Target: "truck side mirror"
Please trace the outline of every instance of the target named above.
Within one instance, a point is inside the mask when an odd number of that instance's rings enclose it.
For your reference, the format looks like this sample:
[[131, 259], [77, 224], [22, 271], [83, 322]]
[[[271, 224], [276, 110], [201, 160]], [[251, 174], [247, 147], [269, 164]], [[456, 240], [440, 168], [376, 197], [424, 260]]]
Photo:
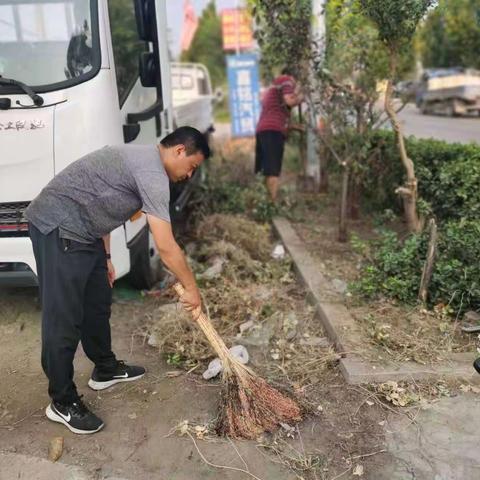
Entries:
[[142, 52], [139, 57], [139, 74], [142, 87], [153, 87], [157, 86], [157, 78], [158, 74], [157, 69], [157, 63], [153, 52]]
[[137, 29], [139, 37], [142, 40], [152, 42], [155, 40], [155, 0], [134, 0], [134, 5]]

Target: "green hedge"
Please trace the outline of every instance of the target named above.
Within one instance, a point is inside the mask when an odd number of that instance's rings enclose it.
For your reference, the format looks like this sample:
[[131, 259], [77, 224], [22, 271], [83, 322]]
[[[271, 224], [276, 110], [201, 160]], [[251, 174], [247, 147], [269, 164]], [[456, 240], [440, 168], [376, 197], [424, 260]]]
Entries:
[[[480, 147], [475, 145], [449, 144], [445, 142], [409, 138], [407, 142], [407, 151], [415, 166], [422, 206], [426, 203], [437, 220], [439, 231], [436, 262], [428, 292], [430, 305], [442, 304], [449, 305], [456, 314], [470, 309], [480, 310]], [[355, 289], [366, 297], [381, 295], [395, 298], [406, 303], [416, 303], [422, 270], [426, 255], [428, 234], [411, 235], [402, 241], [393, 231], [384, 231], [379, 240], [373, 243], [369, 263], [365, 266], [361, 280], [354, 285]], [[376, 153], [371, 159], [361, 179], [366, 199], [373, 210], [380, 211], [394, 207], [400, 212], [401, 206], [394, 189], [404, 181], [404, 170], [399, 157], [392, 132], [383, 131], [375, 133], [370, 146]]]
[[[451, 144], [440, 141], [415, 139], [411, 137], [406, 142], [408, 155], [413, 160], [419, 184], [419, 194], [421, 199], [428, 203], [434, 214], [440, 219], [480, 218], [480, 146], [475, 145]], [[399, 157], [393, 133], [388, 131], [379, 131], [371, 139], [371, 149], [379, 153], [372, 157], [363, 175], [362, 182], [366, 197], [372, 207], [379, 210], [396, 206], [399, 210], [401, 206], [395, 190], [404, 181], [405, 172]]]
[[[428, 293], [430, 306], [441, 304], [448, 305], [455, 314], [469, 310], [480, 310], [480, 227], [480, 220], [466, 221], [449, 221], [440, 227], [436, 261]], [[428, 238], [428, 232], [409, 236], [402, 242], [396, 233], [386, 230], [382, 234], [379, 240], [372, 242], [369, 263], [364, 267], [360, 280], [353, 285], [353, 289], [367, 298], [381, 295], [397, 299], [405, 303], [416, 303], [423, 265], [426, 257]]]

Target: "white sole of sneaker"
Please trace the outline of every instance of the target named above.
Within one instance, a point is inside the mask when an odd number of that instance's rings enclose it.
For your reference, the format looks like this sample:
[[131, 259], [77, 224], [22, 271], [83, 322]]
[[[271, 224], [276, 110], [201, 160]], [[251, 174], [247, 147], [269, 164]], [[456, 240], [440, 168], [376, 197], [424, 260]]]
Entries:
[[102, 382], [95, 381], [91, 378], [88, 382], [88, 386], [92, 389], [97, 391], [106, 389], [116, 384], [124, 382], [128, 382], [137, 380], [143, 377], [145, 375], [143, 374], [137, 376], [129, 378], [123, 378], [115, 379], [110, 381]]
[[55, 422], [60, 423], [64, 425], [72, 432], [76, 434], [92, 434], [97, 432], [104, 427], [104, 422], [95, 430], [91, 430], [87, 431], [74, 428], [60, 416], [53, 411], [49, 404], [45, 412], [48, 419]]

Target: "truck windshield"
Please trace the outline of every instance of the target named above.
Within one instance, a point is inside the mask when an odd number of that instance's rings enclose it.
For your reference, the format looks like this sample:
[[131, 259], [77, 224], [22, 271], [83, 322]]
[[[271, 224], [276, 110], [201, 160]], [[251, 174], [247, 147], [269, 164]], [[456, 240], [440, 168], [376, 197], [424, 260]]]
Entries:
[[[93, 71], [98, 55], [94, 50], [92, 44], [92, 30], [96, 34], [97, 25], [92, 25], [92, 3], [96, 0], [0, 0], [0, 75], [20, 81], [28, 85], [36, 87], [36, 91], [48, 91], [50, 86], [64, 82], [68, 84], [75, 83]], [[93, 44], [97, 48], [97, 40]]]

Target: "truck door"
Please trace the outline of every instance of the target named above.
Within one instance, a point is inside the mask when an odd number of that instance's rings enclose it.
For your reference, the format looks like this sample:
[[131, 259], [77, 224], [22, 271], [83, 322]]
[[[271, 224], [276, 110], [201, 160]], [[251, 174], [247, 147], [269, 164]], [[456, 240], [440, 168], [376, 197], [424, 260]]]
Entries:
[[[170, 75], [167, 45], [166, 14], [166, 0], [107, 0], [108, 15], [110, 34], [110, 54], [115, 70], [115, 87], [117, 91], [120, 111], [120, 118], [125, 143], [154, 144], [169, 132], [168, 109], [171, 104], [168, 78], [166, 87], [161, 81]], [[125, 225], [125, 235], [130, 257], [130, 281], [138, 288], [151, 288], [158, 280], [161, 273], [158, 254], [144, 214], [136, 214]]]
[[123, 126], [124, 139], [126, 143], [152, 144], [165, 134], [166, 125], [163, 117], [164, 103], [164, 97], [162, 89], [162, 63], [168, 63], [168, 58], [162, 58], [160, 51], [160, 45], [166, 42], [166, 33], [157, 27], [157, 17], [162, 18], [165, 7], [165, 1], [145, 0], [108, 0], [108, 12], [111, 36], [111, 48], [114, 60], [116, 83]]

